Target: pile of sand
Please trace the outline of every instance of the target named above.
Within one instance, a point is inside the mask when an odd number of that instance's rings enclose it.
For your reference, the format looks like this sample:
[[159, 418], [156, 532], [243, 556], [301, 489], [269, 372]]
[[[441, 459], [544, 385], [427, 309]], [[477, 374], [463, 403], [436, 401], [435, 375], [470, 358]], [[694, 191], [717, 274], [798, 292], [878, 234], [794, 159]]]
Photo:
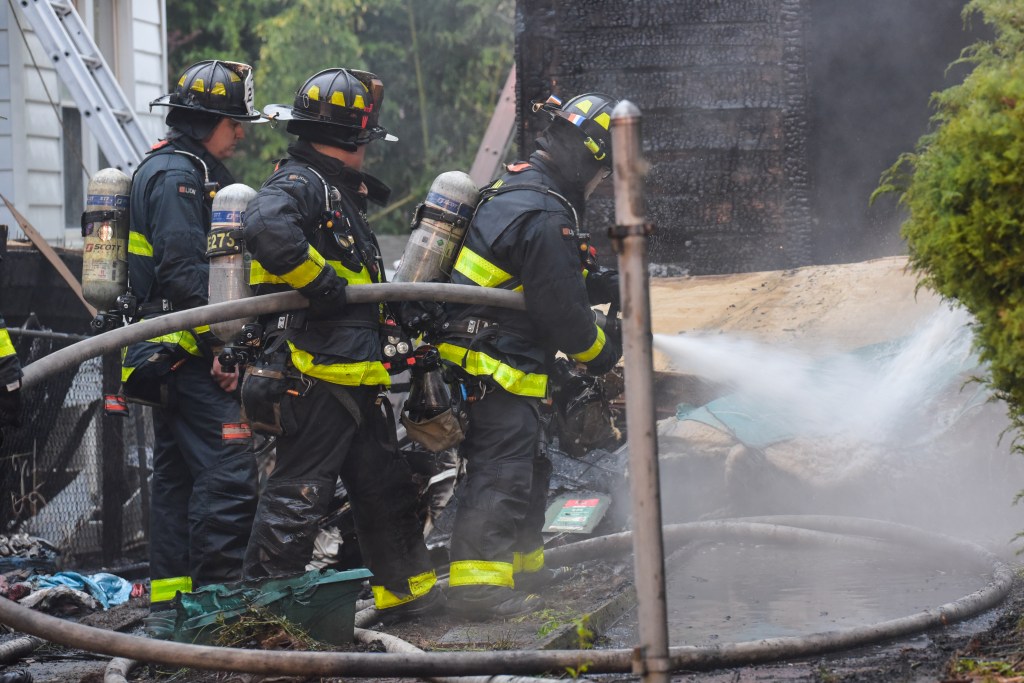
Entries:
[[[917, 277], [908, 271], [906, 257], [899, 256], [856, 263], [806, 267], [792, 270], [675, 278], [656, 278], [651, 281], [652, 331], [657, 334], [725, 332], [743, 335], [753, 340], [776, 344], [782, 343], [812, 353], [818, 348], [842, 351], [905, 336], [943, 304], [938, 296], [924, 288], [917, 290]], [[656, 369], [671, 371], [669, 360], [659, 354], [655, 358]]]

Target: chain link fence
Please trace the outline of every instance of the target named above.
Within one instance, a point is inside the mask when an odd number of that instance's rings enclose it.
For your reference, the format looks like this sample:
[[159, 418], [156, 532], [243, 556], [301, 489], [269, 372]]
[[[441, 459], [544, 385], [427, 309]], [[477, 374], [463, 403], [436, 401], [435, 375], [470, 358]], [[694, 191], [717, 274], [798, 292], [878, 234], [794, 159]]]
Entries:
[[[118, 354], [88, 360], [77, 369], [58, 373], [22, 391], [23, 409], [21, 428], [7, 428], [0, 452], [0, 534], [24, 533], [45, 539], [61, 551], [60, 565], [117, 567], [145, 559], [148, 534], [148, 482], [151, 475], [152, 443], [151, 410], [133, 404], [127, 417], [105, 415], [102, 395], [116, 393], [120, 369]], [[47, 331], [34, 317], [21, 326], [9, 330], [23, 367], [84, 337]]]

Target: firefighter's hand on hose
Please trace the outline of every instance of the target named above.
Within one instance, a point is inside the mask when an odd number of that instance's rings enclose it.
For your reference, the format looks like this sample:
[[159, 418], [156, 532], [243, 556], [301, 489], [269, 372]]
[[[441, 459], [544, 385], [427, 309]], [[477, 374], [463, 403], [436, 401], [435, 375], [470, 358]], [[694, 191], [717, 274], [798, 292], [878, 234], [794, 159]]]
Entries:
[[20, 393], [20, 380], [15, 388], [9, 390], [0, 385], [0, 427], [5, 427], [10, 426], [17, 427], [21, 425], [21, 413], [22, 409]]
[[403, 328], [408, 335], [413, 338], [424, 335], [428, 338], [441, 331], [441, 325], [445, 316], [444, 307], [440, 303], [432, 301], [408, 301], [398, 303], [398, 316]]
[[619, 275], [618, 270], [608, 269], [600, 269], [595, 272], [591, 272], [586, 279], [586, 284], [589, 302], [593, 305], [597, 305], [609, 303], [613, 304], [616, 308], [620, 308]]
[[344, 311], [347, 301], [346, 289], [349, 282], [344, 278], [335, 277], [327, 281], [326, 285], [318, 291], [311, 293], [302, 292], [310, 299], [310, 304], [307, 310], [307, 318], [313, 320], [328, 320], [338, 318]]
[[231, 372], [223, 369], [218, 355], [214, 355], [213, 359], [213, 363], [210, 374], [221, 389], [227, 393], [234, 392], [238, 386], [238, 370], [236, 365]]

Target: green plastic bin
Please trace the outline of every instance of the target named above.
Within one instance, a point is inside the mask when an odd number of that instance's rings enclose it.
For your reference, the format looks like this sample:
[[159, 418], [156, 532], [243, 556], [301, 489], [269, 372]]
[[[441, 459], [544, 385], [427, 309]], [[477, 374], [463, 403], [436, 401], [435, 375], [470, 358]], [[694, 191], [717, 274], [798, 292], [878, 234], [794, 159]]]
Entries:
[[340, 572], [335, 570], [315, 570], [297, 575], [234, 583], [209, 585], [191, 593], [179, 594], [174, 601], [175, 625], [171, 639], [180, 642], [207, 644], [214, 640], [218, 626], [235, 622], [252, 607], [262, 607], [300, 627], [316, 640], [337, 645], [351, 643], [354, 635], [355, 604], [364, 580], [372, 575], [366, 568]]

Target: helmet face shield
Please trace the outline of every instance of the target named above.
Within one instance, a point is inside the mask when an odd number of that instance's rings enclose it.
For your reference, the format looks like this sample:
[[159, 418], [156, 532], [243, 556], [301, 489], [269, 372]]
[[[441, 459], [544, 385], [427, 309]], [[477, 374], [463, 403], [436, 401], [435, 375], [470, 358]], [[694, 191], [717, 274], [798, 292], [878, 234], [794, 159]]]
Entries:
[[218, 115], [245, 122], [262, 122], [266, 120], [254, 106], [254, 93], [253, 70], [251, 66], [243, 63], [217, 60], [205, 60], [192, 65], [185, 70], [179, 79], [173, 92], [163, 96], [150, 103], [150, 109], [154, 106], [165, 106]]
[[384, 90], [382, 80], [370, 72], [335, 68], [322, 71], [309, 78], [296, 93], [293, 106], [279, 105], [268, 105], [263, 112], [273, 121], [307, 121], [351, 130], [351, 143], [361, 146], [377, 139], [398, 140], [377, 123]]

